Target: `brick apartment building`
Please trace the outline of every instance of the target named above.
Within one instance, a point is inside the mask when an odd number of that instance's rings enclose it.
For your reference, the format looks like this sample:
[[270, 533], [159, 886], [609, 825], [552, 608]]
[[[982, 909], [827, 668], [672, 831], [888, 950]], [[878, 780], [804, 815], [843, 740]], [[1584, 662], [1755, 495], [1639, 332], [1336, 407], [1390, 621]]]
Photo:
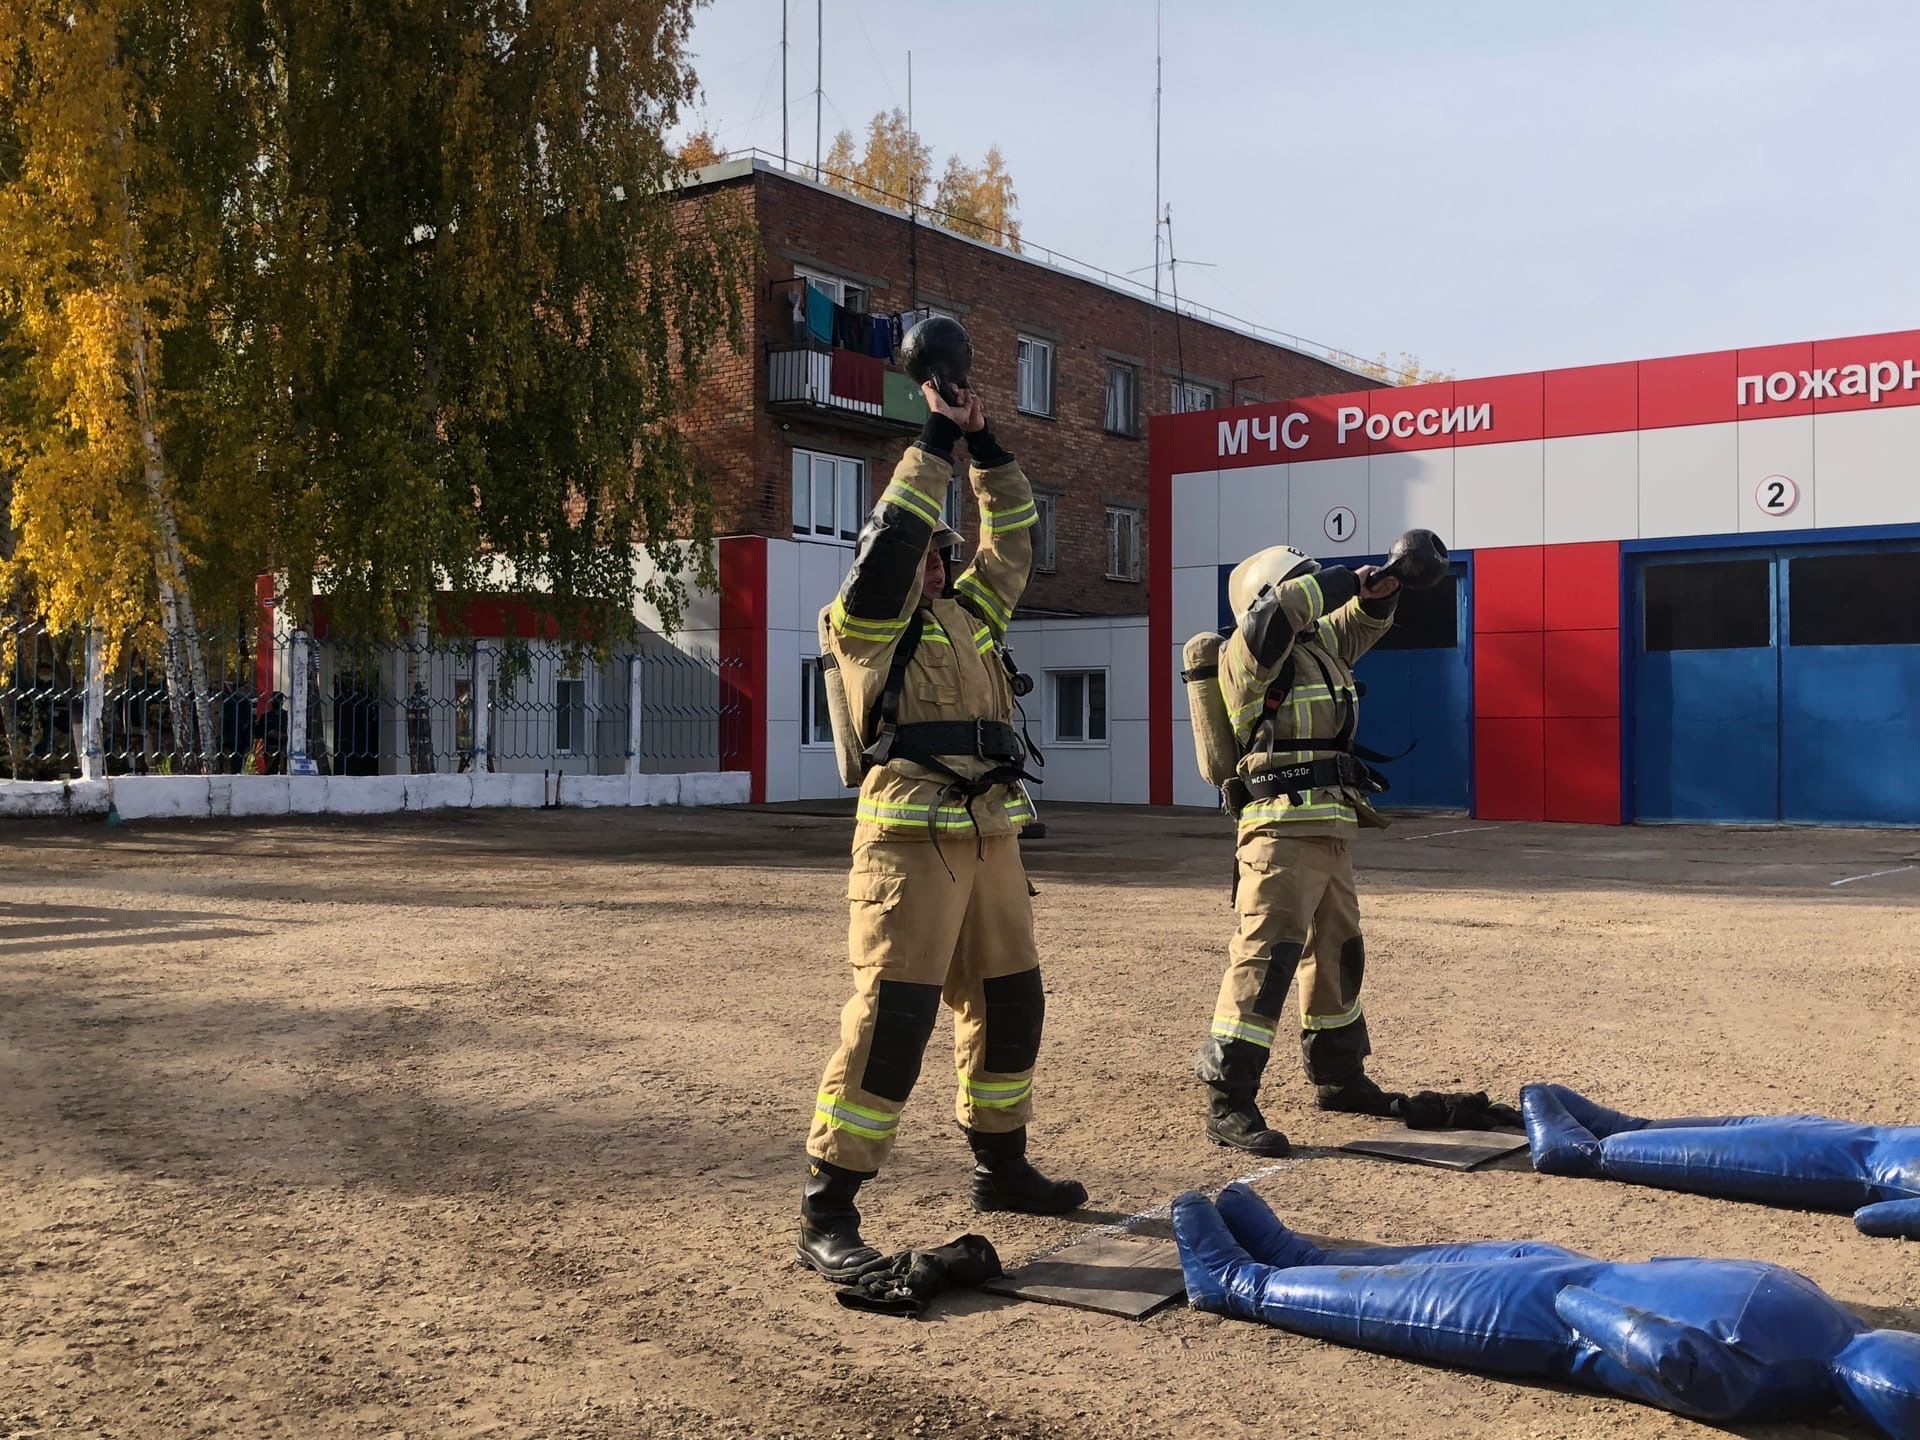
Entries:
[[[692, 204], [724, 193], [745, 206], [760, 239], [761, 262], [749, 302], [749, 353], [723, 361], [689, 430], [714, 484], [722, 582], [716, 637], [743, 674], [756, 798], [838, 795], [824, 708], [812, 671], [816, 616], [844, 577], [861, 520], [926, 413], [916, 389], [873, 337], [873, 319], [937, 311], [960, 318], [973, 337], [976, 377], [1001, 440], [1020, 457], [1040, 501], [1036, 572], [1011, 636], [1024, 667], [1044, 681], [1037, 703], [1051, 762], [1046, 794], [1065, 799], [1145, 799], [1148, 428], [1150, 416], [1351, 390], [1374, 383], [1317, 355], [1154, 303], [1149, 291], [1097, 271], [979, 243], [752, 158], [703, 168], [685, 193]], [[951, 519], [973, 543], [977, 522], [962, 474], [950, 490]]]

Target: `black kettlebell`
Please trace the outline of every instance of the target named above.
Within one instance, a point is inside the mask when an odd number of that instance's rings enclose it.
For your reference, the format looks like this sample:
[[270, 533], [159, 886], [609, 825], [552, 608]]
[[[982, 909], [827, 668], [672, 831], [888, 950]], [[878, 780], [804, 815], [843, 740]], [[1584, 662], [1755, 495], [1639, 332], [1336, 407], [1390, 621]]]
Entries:
[[1449, 551], [1434, 531], [1416, 528], [1405, 532], [1392, 546], [1380, 578], [1393, 577], [1409, 589], [1426, 589], [1438, 585], [1447, 575], [1449, 568]]
[[956, 319], [936, 315], [916, 323], [903, 337], [900, 349], [901, 366], [916, 384], [932, 383], [946, 403], [957, 406], [960, 402], [958, 392], [968, 386], [974, 350], [967, 331]]

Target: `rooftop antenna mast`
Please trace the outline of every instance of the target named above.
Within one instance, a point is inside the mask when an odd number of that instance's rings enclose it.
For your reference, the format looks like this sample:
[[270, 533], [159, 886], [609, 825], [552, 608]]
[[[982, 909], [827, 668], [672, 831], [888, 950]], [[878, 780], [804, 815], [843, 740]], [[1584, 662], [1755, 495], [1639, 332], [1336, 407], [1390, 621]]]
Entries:
[[821, 180], [821, 155], [823, 76], [823, 0], [816, 0], [816, 87], [815, 92], [816, 108], [816, 148], [814, 170], [815, 181]]
[[788, 61], [789, 45], [788, 40], [789, 0], [782, 0], [782, 22], [780, 46], [781, 52], [782, 146], [781, 152], [783, 167], [789, 163], [789, 113], [788, 90]]
[[1154, 104], [1155, 164], [1154, 171], [1155, 197], [1154, 299], [1156, 306], [1160, 300], [1160, 250], [1162, 213], [1161, 180], [1162, 32], [1162, 0], [1156, 0], [1156, 82]]

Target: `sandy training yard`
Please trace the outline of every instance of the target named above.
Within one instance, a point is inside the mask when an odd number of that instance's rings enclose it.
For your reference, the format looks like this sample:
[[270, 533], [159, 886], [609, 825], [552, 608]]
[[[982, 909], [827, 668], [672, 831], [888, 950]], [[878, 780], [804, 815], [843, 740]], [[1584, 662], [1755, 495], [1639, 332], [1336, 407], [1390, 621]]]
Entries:
[[[1622, 1402], [1423, 1367], [1170, 1307], [1140, 1324], [980, 1295], [949, 1297], [922, 1323], [844, 1312], [790, 1257], [805, 1125], [845, 991], [845, 820], [797, 811], [451, 813], [329, 825], [13, 826], [0, 842], [0, 1436], [1038, 1437], [1707, 1434], [1687, 1421]], [[1584, 829], [1419, 819], [1359, 840], [1376, 1075], [1390, 1086], [1516, 1090], [1552, 1078], [1638, 1113], [1800, 1109], [1911, 1123], [1920, 1076], [1920, 840], [1910, 833]], [[1208, 817], [1048, 807], [1053, 837], [1027, 846], [1051, 1006], [1038, 1086], [1035, 1157], [1086, 1182], [1094, 1211], [1058, 1221], [970, 1214], [942, 1023], [890, 1169], [863, 1195], [867, 1237], [890, 1249], [983, 1230], [1009, 1266], [1193, 1187], [1216, 1187], [1262, 1163], [1202, 1144], [1191, 1059], [1209, 1016], [1228, 929], [1228, 835]], [[1529, 1236], [1620, 1257], [1694, 1253], [1753, 1256], [1796, 1266], [1879, 1322], [1920, 1329], [1920, 1245], [1862, 1239], [1847, 1220], [1503, 1170], [1466, 1174], [1361, 1160], [1332, 1147], [1388, 1122], [1318, 1116], [1284, 1047], [1263, 1100], [1301, 1149], [1259, 1187], [1284, 1218], [1310, 1231], [1391, 1242]], [[1863, 1434], [1836, 1416], [1825, 1428], [1762, 1427], [1751, 1434]]]

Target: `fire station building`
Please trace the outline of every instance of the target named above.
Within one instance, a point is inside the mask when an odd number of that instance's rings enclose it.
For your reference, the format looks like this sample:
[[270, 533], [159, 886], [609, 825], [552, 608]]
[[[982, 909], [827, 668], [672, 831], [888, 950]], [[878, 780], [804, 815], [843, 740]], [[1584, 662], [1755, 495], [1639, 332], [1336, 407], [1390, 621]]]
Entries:
[[1414, 748], [1393, 766], [1388, 806], [1460, 809], [1487, 820], [1920, 825], [1920, 330], [1300, 399], [1152, 420], [1148, 514], [1150, 792], [1154, 804], [1215, 804], [1196, 768], [1179, 673], [1179, 647], [1190, 634], [1228, 624], [1225, 579], [1251, 550], [1284, 541], [1331, 562], [1375, 560], [1410, 526], [1436, 530], [1452, 548], [1452, 576], [1439, 588], [1404, 597], [1396, 630], [1357, 669], [1366, 686], [1359, 740], [1388, 753]]

